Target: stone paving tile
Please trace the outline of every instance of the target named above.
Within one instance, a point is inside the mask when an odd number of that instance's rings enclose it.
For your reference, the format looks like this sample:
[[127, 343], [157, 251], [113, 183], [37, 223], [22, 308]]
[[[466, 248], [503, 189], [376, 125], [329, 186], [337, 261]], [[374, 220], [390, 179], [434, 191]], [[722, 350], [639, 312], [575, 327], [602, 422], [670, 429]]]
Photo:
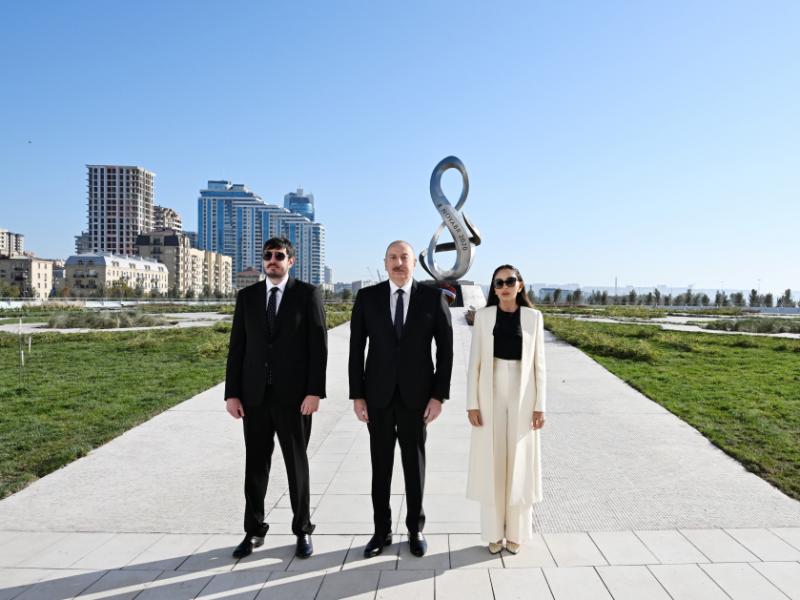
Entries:
[[379, 570], [396, 570], [400, 548], [401, 535], [393, 536], [393, 543], [389, 546], [384, 548], [383, 552], [378, 556], [370, 558], [364, 558], [363, 553], [365, 547], [372, 535], [359, 535], [354, 537], [353, 541], [347, 555], [343, 566], [343, 570], [362, 570], [366, 571]]
[[767, 529], [726, 529], [725, 531], [754, 554], [762, 561], [800, 561], [800, 551], [789, 544]]
[[107, 572], [78, 596], [82, 600], [98, 600], [111, 597], [115, 600], [132, 600], [151, 582], [161, 576], [163, 572], [158, 570], [112, 570]]
[[723, 530], [681, 530], [682, 534], [710, 559], [713, 563], [726, 562], [754, 562], [759, 560], [757, 556], [751, 553], [742, 545]]
[[585, 533], [567, 533], [559, 534], [545, 533], [543, 537], [558, 567], [570, 567], [585, 566], [606, 565], [607, 562], [589, 535]]
[[780, 527], [778, 528], [772, 528], [771, 531], [790, 544], [795, 548], [800, 549], [800, 527]]
[[166, 571], [152, 582], [137, 596], [135, 600], [176, 600], [186, 598], [194, 598], [206, 587], [213, 577], [213, 574], [206, 573]]
[[103, 545], [113, 537], [114, 533], [70, 533], [16, 564], [21, 567], [60, 568], [69, 568], [85, 556]]
[[538, 568], [523, 568], [514, 570], [500, 569], [490, 569], [489, 573], [491, 579], [495, 600], [529, 600], [533, 599], [542, 600], [552, 600], [552, 595], [542, 570]]
[[[330, 523], [366, 523], [373, 524], [373, 514], [371, 498], [369, 494], [352, 494], [330, 495], [326, 494], [320, 501], [315, 513], [315, 519], [318, 525], [323, 522]], [[402, 498], [398, 495], [394, 495], [389, 498], [392, 515], [398, 515]]]
[[256, 600], [314, 600], [319, 590], [324, 577], [323, 573], [283, 573], [273, 572], [257, 596]]
[[642, 530], [634, 532], [661, 564], [679, 564], [702, 563], [708, 562], [708, 558], [678, 531], [674, 530]]
[[613, 600], [603, 582], [594, 568], [588, 567], [570, 567], [566, 568], [544, 568], [543, 572], [555, 600]]
[[311, 557], [304, 559], [295, 557], [286, 570], [306, 572], [319, 571], [340, 570], [353, 541], [353, 535], [323, 535], [313, 537], [314, 553]]
[[726, 564], [705, 564], [699, 566], [734, 600], [786, 600], [785, 595], [749, 564], [743, 563], [730, 563]]
[[608, 567], [596, 567], [597, 571], [611, 594], [614, 600], [670, 600], [670, 597], [652, 573], [644, 566], [610, 566]]
[[642, 565], [658, 563], [656, 558], [633, 532], [590, 532], [589, 534], [610, 565]]
[[373, 600], [376, 595], [380, 573], [376, 571], [347, 571], [338, 573], [330, 573], [325, 576], [315, 600], [338, 600], [346, 598], [350, 600]]
[[184, 562], [176, 570], [182, 571], [205, 571], [209, 572], [230, 571], [237, 561], [232, 555], [232, 551], [241, 540], [243, 536], [239, 535], [212, 535]]
[[[476, 502], [465, 498], [463, 493], [457, 494], [438, 494], [425, 496], [423, 504], [426, 515], [426, 527], [428, 523], [458, 522], [466, 522], [479, 521], [480, 515], [480, 505]], [[432, 473], [428, 476], [432, 478], [437, 474]]]
[[697, 565], [653, 565], [648, 567], [674, 600], [730, 600], [729, 596]]
[[[253, 553], [237, 562], [233, 568], [234, 572], [246, 570], [285, 571], [294, 558], [296, 539], [295, 535], [274, 535], [268, 532], [263, 546], [254, 549]], [[316, 543], [316, 537], [312, 540]]]
[[3, 545], [0, 549], [0, 566], [4, 566], [8, 567], [15, 566], [23, 562], [29, 558], [37, 556], [40, 551], [51, 546], [67, 536], [65, 533], [43, 532], [30, 532], [16, 539], [11, 543]]
[[422, 570], [412, 571], [381, 571], [375, 600], [408, 600], [412, 598], [416, 600], [434, 600], [434, 571]]
[[254, 600], [272, 573], [264, 570], [241, 570], [235, 572], [221, 573], [214, 576], [208, 584], [203, 588], [199, 598], [204, 598], [210, 596], [227, 600]]
[[524, 544], [517, 555], [502, 550], [501, 555], [503, 563], [506, 568], [521, 569], [529, 569], [535, 567], [555, 567], [556, 564], [541, 534], [536, 533], [532, 539]]
[[154, 569], [166, 571], [175, 570], [191, 556], [210, 536], [193, 534], [169, 534], [162, 537], [136, 557], [124, 568], [129, 569]]
[[95, 549], [73, 564], [72, 568], [87, 569], [117, 569], [125, 566], [165, 535], [159, 533], [153, 534], [121, 533], [115, 535], [105, 543]]
[[428, 545], [428, 552], [422, 557], [416, 557], [410, 553], [408, 541], [406, 535], [401, 536], [400, 541], [400, 549], [397, 569], [402, 571], [406, 570], [423, 571], [437, 571], [449, 569], [451, 567], [448, 535], [434, 534], [428, 534], [426, 531], [425, 535]]
[[13, 600], [48, 600], [73, 598], [93, 584], [104, 575], [106, 571], [91, 571], [71, 570], [64, 569], [48, 571], [41, 580], [29, 587]]
[[754, 563], [750, 565], [758, 571], [775, 586], [785, 594], [792, 600], [800, 600], [800, 563], [796, 562], [766, 562], [762, 563]]
[[435, 575], [435, 600], [462, 600], [466, 598], [473, 600], [495, 600], [488, 570], [484, 569], [473, 569], [471, 570], [457, 570], [437, 571]]
[[499, 554], [494, 555], [489, 552], [487, 546], [480, 539], [479, 534], [449, 534], [450, 560], [450, 567], [453, 569], [474, 569], [503, 568], [502, 560]]
[[51, 571], [43, 569], [5, 567], [0, 567], [0, 600], [9, 600], [20, 594], [26, 589], [46, 576]]

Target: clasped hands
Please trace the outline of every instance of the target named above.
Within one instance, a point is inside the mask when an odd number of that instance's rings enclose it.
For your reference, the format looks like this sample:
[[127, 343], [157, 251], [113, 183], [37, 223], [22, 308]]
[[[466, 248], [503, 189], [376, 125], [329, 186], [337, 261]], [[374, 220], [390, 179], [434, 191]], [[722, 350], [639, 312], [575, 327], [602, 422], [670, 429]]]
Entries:
[[[544, 412], [538, 411], [534, 411], [530, 425], [533, 430], [541, 429], [545, 423]], [[481, 414], [479, 409], [471, 409], [467, 411], [469, 421], [472, 426], [479, 427], [483, 425]]]

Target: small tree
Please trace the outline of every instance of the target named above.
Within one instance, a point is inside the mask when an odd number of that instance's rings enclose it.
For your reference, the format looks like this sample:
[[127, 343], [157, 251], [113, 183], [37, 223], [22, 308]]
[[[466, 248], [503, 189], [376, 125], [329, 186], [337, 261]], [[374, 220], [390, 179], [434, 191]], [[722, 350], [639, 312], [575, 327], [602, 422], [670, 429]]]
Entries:
[[608, 303], [608, 293], [607, 291], [603, 291], [600, 295], [601, 304], [603, 305], [607, 305]]
[[745, 295], [741, 292], [735, 292], [730, 295], [731, 301], [735, 307], [741, 307], [745, 306]]
[[210, 298], [212, 293], [211, 289], [209, 285], [204, 285], [202, 291], [202, 298], [206, 299]]
[[572, 305], [573, 303], [573, 292], [569, 291], [568, 290], [565, 301], [568, 305]]
[[661, 293], [656, 287], [653, 292], [653, 294], [655, 302], [655, 306], [658, 307], [660, 302], [661, 297]]
[[563, 290], [559, 288], [556, 288], [553, 293], [553, 303], [554, 305], [559, 303]]
[[341, 293], [341, 297], [343, 301], [349, 301], [352, 297], [352, 293], [351, 289], [347, 288], [344, 288]]
[[579, 305], [581, 302], [583, 294], [581, 289], [579, 288], [573, 292], [573, 300], [574, 304]]
[[185, 294], [185, 298], [188, 299], [194, 299], [195, 297], [195, 292], [193, 287], [188, 287]]
[[672, 306], [673, 302], [673, 298], [671, 294], [667, 294], [664, 298], [664, 306]]
[[645, 304], [649, 306], [653, 305], [654, 299], [654, 295], [652, 292], [648, 292], [646, 296], [645, 297]]
[[628, 294], [628, 304], [633, 305], [637, 304], [637, 298], [638, 298], [637, 294], [635, 290], [631, 290]]
[[749, 307], [757, 307], [761, 304], [759, 295], [756, 289], [751, 289], [749, 297]]
[[710, 302], [710, 298], [707, 294], [703, 293], [700, 298], [700, 303], [705, 307], [709, 306]]
[[763, 298], [763, 306], [768, 307], [772, 307], [773, 305], [774, 300], [773, 295], [772, 293], [767, 293]]

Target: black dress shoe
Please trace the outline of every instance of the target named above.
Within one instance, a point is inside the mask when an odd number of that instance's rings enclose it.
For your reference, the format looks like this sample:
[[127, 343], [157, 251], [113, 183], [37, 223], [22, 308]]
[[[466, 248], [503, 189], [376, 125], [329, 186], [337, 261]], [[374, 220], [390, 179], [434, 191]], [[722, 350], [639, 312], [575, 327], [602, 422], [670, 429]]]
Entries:
[[427, 542], [421, 532], [409, 532], [409, 542], [410, 552], [415, 556], [420, 557], [424, 556], [427, 550]]
[[364, 558], [371, 558], [377, 556], [383, 552], [383, 548], [392, 544], [392, 533], [388, 533], [383, 535], [379, 534], [374, 534], [367, 544], [364, 550]]
[[238, 546], [234, 550], [232, 554], [233, 557], [239, 559], [243, 558], [251, 554], [253, 549], [262, 546], [264, 543], [264, 536], [252, 536], [248, 534]]
[[297, 541], [295, 555], [300, 558], [306, 558], [310, 557], [313, 553], [313, 546], [310, 534], [304, 534], [297, 537]]

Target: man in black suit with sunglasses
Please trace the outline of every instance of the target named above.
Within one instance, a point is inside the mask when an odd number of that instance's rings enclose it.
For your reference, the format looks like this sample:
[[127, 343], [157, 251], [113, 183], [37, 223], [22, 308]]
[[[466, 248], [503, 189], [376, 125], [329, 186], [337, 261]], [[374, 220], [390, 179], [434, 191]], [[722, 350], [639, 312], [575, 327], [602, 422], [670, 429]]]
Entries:
[[[372, 473], [371, 491], [374, 516], [374, 534], [363, 551], [366, 558], [376, 556], [392, 543], [390, 492], [395, 446], [399, 440], [405, 484], [407, 513], [406, 521], [411, 554], [422, 557], [428, 548], [423, 533], [426, 518], [422, 506], [425, 477], [425, 445], [427, 425], [439, 416], [443, 400], [448, 399], [453, 357], [453, 337], [450, 313], [441, 290], [415, 282], [412, 277], [416, 262], [413, 249], [406, 241], [398, 240], [388, 246], [384, 261], [390, 280], [359, 290], [352, 312], [349, 363], [350, 398], [354, 400], [354, 411], [358, 419], [368, 424]], [[436, 341], [436, 362], [434, 367], [431, 344]], [[365, 361], [365, 347], [368, 340], [369, 349]]]
[[314, 527], [310, 520], [310, 491], [307, 447], [311, 432], [312, 414], [318, 410], [320, 399], [325, 397], [325, 378], [327, 358], [327, 331], [321, 289], [288, 276], [295, 261], [295, 251], [289, 239], [279, 237], [266, 240], [263, 249], [263, 264], [267, 279], [243, 289], [238, 293], [233, 320], [227, 363], [225, 393], [227, 411], [236, 419], [242, 418], [246, 448], [244, 538], [232, 553], [234, 557], [241, 558], [250, 554], [254, 548], [262, 545], [269, 526], [265, 521], [264, 505], [276, 433], [281, 447], [287, 472], [291, 505], [294, 515], [292, 530], [297, 537], [296, 556], [307, 559], [313, 552], [311, 537]]

